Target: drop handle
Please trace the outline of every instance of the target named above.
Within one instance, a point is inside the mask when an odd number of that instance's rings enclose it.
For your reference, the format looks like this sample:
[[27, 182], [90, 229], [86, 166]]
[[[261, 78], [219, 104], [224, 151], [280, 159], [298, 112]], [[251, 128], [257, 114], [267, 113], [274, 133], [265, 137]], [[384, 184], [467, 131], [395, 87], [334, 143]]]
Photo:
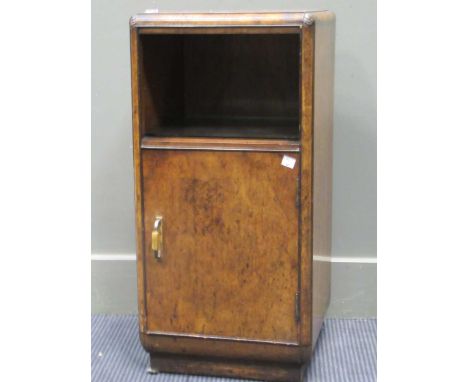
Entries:
[[152, 232], [151, 239], [151, 245], [155, 258], [159, 259], [162, 257], [163, 241], [163, 220], [161, 216], [157, 216], [155, 220], [154, 225]]

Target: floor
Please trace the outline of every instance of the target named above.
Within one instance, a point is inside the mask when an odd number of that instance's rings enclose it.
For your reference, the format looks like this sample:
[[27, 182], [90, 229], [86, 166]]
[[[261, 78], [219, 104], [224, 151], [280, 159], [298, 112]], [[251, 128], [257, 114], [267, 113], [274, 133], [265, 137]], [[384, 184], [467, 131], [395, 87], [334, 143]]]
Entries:
[[[169, 374], [163, 374], [151, 375], [146, 372], [148, 365], [148, 356], [139, 343], [137, 317], [133, 315], [94, 315], [92, 319], [92, 352], [91, 354], [92, 382], [233, 382], [233, 379]], [[327, 319], [318, 341], [317, 347], [306, 377], [307, 381], [320, 382], [376, 382], [376, 329], [377, 323], [375, 319]]]

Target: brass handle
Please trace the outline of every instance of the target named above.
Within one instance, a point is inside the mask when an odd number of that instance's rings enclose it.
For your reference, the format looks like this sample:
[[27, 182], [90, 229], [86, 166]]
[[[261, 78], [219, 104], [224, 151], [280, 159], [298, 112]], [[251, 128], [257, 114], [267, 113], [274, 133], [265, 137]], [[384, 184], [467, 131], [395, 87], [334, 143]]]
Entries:
[[163, 221], [161, 216], [157, 216], [154, 223], [154, 227], [152, 233], [152, 238], [151, 243], [152, 249], [156, 258], [159, 259], [162, 257], [163, 241]]

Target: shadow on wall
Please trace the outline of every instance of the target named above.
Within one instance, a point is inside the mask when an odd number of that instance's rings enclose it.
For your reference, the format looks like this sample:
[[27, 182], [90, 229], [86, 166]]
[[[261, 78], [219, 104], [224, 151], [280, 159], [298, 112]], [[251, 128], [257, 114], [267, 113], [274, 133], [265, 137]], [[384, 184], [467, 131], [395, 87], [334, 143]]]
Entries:
[[[335, 64], [335, 102], [334, 125], [334, 147], [332, 233], [332, 256], [340, 258], [375, 258], [377, 250], [376, 209], [377, 180], [376, 115], [376, 73], [365, 69], [370, 67], [369, 62], [365, 63], [349, 52], [336, 52]], [[327, 313], [327, 317], [377, 317], [376, 274], [377, 264], [370, 262], [332, 263], [331, 303]]]
[[376, 183], [377, 175], [376, 162], [377, 158], [376, 141], [376, 73], [366, 71], [364, 65], [352, 55], [346, 52], [336, 52], [335, 87], [334, 142], [332, 236], [332, 255], [340, 257], [375, 257], [377, 247], [376, 236]]

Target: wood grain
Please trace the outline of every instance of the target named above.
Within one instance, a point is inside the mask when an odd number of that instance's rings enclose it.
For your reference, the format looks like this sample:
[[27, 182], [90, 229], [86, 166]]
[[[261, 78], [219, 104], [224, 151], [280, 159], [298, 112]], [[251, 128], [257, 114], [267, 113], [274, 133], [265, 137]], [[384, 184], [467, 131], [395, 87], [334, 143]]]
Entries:
[[291, 26], [302, 26], [310, 24], [310, 16], [315, 12], [267, 12], [245, 13], [222, 13], [213, 12], [209, 13], [152, 13], [138, 14], [130, 18], [130, 26], [142, 28], [189, 27], [220, 27], [224, 26], [235, 27], [261, 26], [265, 27], [272, 26], [284, 27]]
[[312, 304], [312, 346], [314, 346], [318, 338], [330, 299], [331, 262], [325, 260], [331, 257], [332, 181], [333, 131], [334, 55], [335, 27], [335, 15], [330, 12], [318, 12], [314, 14], [315, 28], [314, 101], [314, 151], [313, 170], [314, 174], [313, 191], [313, 247]]
[[140, 48], [137, 31], [134, 27], [130, 30], [131, 50], [132, 108], [133, 134], [133, 154], [134, 176], [134, 192], [135, 214], [136, 241], [137, 259], [138, 306], [139, 320], [139, 325], [140, 331], [146, 330], [146, 315], [145, 284], [144, 262], [144, 258], [141, 254], [143, 253], [143, 235], [142, 212], [141, 168], [141, 154], [140, 149], [141, 133], [140, 119], [141, 114], [140, 95], [141, 88], [140, 69]]
[[140, 331], [140, 340], [145, 350], [149, 353], [189, 354], [202, 357], [219, 357], [227, 359], [234, 359], [252, 361], [263, 361], [293, 363], [305, 363], [309, 362], [311, 354], [311, 350], [310, 346], [303, 346], [291, 344], [279, 343], [272, 343], [243, 340], [227, 339], [201, 338], [180, 335], [154, 334], [147, 334]]
[[188, 374], [233, 377], [260, 380], [265, 380], [279, 382], [299, 382], [303, 380], [305, 366], [300, 364], [270, 363], [235, 361], [217, 358], [205, 358], [165, 354], [151, 354], [151, 367], [154, 372], [183, 373]]
[[313, 114], [313, 51], [314, 43], [313, 26], [308, 25], [303, 27], [301, 39], [301, 151], [301, 159], [300, 186], [301, 190], [300, 229], [300, 290], [301, 294], [300, 315], [300, 340], [301, 344], [311, 345], [311, 319], [310, 321], [312, 306], [312, 232], [312, 188], [313, 176], [312, 172], [313, 164], [312, 160], [313, 154], [313, 124], [312, 126]]
[[208, 139], [204, 138], [166, 137], [144, 137], [141, 144], [141, 148], [154, 149], [193, 150], [237, 151], [276, 152], [300, 152], [300, 142], [291, 140], [254, 139], [243, 139], [213, 138]]
[[[281, 166], [282, 155], [275, 153], [194, 152], [143, 150], [143, 199], [144, 207], [147, 320], [147, 329], [152, 332], [180, 333], [292, 342], [297, 342], [297, 327], [295, 319], [295, 295], [298, 283], [298, 216], [296, 200], [298, 170]], [[164, 217], [164, 255], [161, 261], [156, 261], [150, 247], [151, 232], [156, 214]]]
[[150, 27], [140, 28], [139, 32], [141, 35], [146, 34], [188, 34], [195, 35], [200, 34], [204, 35], [217, 34], [232, 34], [236, 35], [241, 34], [299, 34], [301, 29], [297, 26], [285, 27], [270, 27], [266, 26], [248, 27], [243, 27], [239, 26], [233, 27], [213, 27], [208, 28], [204, 27], [173, 27], [167, 26], [162, 29], [159, 25], [155, 27]]
[[[162, 371], [217, 375], [268, 380], [301, 380], [320, 332], [330, 297], [330, 262], [321, 260], [330, 257], [331, 245], [332, 136], [333, 115], [334, 15], [330, 12], [266, 12], [259, 13], [151, 14], [137, 15], [130, 20], [133, 115], [133, 136], [137, 246], [138, 296], [141, 343], [151, 355], [152, 365]], [[164, 258], [156, 260], [151, 251], [149, 239], [155, 215], [164, 215]], [[293, 171], [279, 164], [284, 153], [297, 159]], [[236, 71], [229, 69], [231, 60], [237, 62]]]

